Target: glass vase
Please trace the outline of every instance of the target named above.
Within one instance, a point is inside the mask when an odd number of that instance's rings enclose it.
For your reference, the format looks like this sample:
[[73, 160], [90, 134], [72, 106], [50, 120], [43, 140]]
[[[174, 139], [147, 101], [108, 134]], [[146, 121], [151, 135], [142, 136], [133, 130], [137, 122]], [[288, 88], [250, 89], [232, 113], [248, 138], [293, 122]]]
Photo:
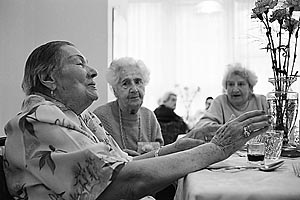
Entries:
[[273, 121], [270, 129], [277, 130], [283, 130], [284, 134], [283, 135], [283, 146], [286, 147], [289, 143], [289, 134], [291, 133], [292, 129], [295, 124], [298, 112], [298, 102], [299, 100], [297, 92], [292, 91], [291, 86], [296, 80], [296, 77], [284, 76], [285, 77], [273, 78], [269, 78], [269, 82], [273, 84], [274, 88], [272, 92], [267, 93], [268, 113], [272, 115]]

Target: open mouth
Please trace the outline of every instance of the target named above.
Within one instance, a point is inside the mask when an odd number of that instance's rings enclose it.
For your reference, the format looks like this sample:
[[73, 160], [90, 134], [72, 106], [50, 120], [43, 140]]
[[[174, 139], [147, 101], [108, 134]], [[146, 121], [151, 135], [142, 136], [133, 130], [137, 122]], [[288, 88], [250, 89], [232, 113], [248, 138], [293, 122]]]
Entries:
[[96, 89], [96, 84], [95, 83], [91, 83], [87, 85], [89, 86], [88, 87], [95, 89]]
[[235, 95], [230, 95], [234, 98], [237, 98], [242, 96], [238, 94], [233, 94]]

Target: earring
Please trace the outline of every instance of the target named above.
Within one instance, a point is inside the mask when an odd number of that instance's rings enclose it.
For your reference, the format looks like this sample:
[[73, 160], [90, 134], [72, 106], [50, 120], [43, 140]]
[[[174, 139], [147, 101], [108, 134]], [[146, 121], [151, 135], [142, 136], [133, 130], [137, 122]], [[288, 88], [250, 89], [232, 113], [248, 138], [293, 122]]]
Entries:
[[55, 96], [54, 95], [54, 94], [53, 90], [50, 91], [51, 97]]

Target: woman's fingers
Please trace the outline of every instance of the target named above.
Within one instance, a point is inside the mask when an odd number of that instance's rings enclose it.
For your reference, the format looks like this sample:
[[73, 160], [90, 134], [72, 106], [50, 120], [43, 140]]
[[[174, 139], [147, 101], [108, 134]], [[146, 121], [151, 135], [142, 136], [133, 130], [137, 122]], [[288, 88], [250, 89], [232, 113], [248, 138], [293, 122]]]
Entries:
[[248, 139], [250, 140], [250, 139], [255, 137], [261, 134], [266, 132], [268, 130], [269, 126], [253, 131], [250, 135]]
[[269, 127], [270, 124], [268, 120], [266, 121], [261, 121], [249, 124], [247, 127], [247, 129], [250, 133], [252, 132], [256, 132], [254, 131], [259, 130], [265, 127]]
[[252, 111], [251, 111], [244, 113], [238, 117], [234, 120], [234, 121], [238, 120], [236, 121], [242, 122], [249, 119], [259, 116], [267, 114], [264, 112], [266, 111], [260, 110], [254, 110]]
[[264, 122], [271, 123], [271, 116], [267, 115], [261, 115], [259, 116], [258, 116], [247, 119], [246, 120], [241, 122], [241, 125], [244, 126], [248, 126], [258, 122]]

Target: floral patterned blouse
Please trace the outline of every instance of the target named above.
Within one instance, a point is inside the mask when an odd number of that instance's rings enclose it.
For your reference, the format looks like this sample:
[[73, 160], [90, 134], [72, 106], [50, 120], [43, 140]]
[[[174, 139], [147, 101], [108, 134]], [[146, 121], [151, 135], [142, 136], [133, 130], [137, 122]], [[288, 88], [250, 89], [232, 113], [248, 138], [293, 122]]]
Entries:
[[90, 112], [83, 113], [79, 117], [72, 111], [60, 103], [53, 100], [47, 101], [48, 97], [41, 95], [30, 95], [23, 101], [22, 110], [18, 115], [8, 122], [4, 129], [7, 136], [4, 158], [5, 158], [4, 165], [8, 188], [11, 194], [18, 199], [50, 200], [61, 199], [87, 199], [92, 200], [97, 198], [111, 182], [112, 177], [117, 167], [124, 165], [133, 159], [122, 151], [110, 135], [104, 130], [100, 121], [95, 115]]

